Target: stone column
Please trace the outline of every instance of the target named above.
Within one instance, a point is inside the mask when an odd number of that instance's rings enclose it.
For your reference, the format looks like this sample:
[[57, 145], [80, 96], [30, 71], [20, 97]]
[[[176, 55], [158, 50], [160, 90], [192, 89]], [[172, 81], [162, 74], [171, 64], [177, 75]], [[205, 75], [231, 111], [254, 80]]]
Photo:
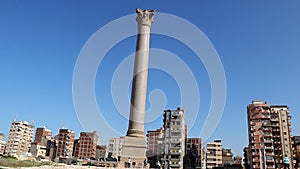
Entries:
[[132, 167], [143, 167], [143, 162], [146, 158], [146, 139], [144, 133], [144, 119], [145, 115], [146, 95], [147, 88], [148, 70], [149, 47], [150, 33], [150, 28], [153, 21], [154, 10], [146, 10], [136, 9], [137, 15], [136, 21], [138, 22], [138, 32], [135, 58], [133, 79], [132, 86], [131, 102], [130, 111], [129, 128], [128, 126], [127, 136], [123, 137], [124, 141], [122, 148], [122, 153], [120, 161], [117, 167], [125, 167], [129, 157], [132, 163]]
[[148, 10], [136, 9], [137, 16], [136, 20], [138, 23], [138, 31], [135, 56], [134, 67], [132, 87], [131, 99], [130, 114], [129, 125], [127, 133], [127, 136], [134, 137], [144, 137], [144, 120], [145, 116], [146, 96], [147, 87], [148, 71], [149, 50], [150, 32], [150, 28], [153, 21], [153, 17], [155, 12], [154, 10]]

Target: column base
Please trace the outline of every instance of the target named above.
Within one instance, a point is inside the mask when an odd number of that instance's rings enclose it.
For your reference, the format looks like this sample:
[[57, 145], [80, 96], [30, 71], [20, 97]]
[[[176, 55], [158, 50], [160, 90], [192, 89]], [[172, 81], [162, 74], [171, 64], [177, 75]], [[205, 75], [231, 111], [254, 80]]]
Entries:
[[146, 138], [125, 136], [124, 139], [124, 143], [122, 149], [122, 155], [118, 167], [127, 167], [126, 165], [129, 157], [131, 160], [131, 167], [143, 167], [144, 164], [143, 163], [146, 158]]
[[127, 136], [130, 137], [143, 137], [144, 139], [145, 136], [143, 131], [141, 131], [133, 129], [129, 129], [127, 132]]

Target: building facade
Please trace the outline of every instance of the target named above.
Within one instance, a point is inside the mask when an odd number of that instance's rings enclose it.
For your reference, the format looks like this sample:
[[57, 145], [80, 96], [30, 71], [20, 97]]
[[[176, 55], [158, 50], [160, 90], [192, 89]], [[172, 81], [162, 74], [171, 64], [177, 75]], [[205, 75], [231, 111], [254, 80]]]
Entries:
[[223, 148], [222, 151], [222, 163], [223, 167], [225, 165], [231, 165], [235, 163], [233, 162], [235, 162], [233, 158], [233, 154], [231, 149], [227, 149]]
[[71, 130], [67, 129], [61, 129], [60, 128], [59, 133], [55, 138], [57, 143], [56, 157], [59, 158], [68, 158], [72, 157], [74, 141], [75, 136], [75, 132]]
[[52, 138], [52, 134], [51, 130], [44, 126], [45, 127], [40, 127], [36, 129], [35, 137], [34, 142], [35, 143], [39, 143], [45, 145], [48, 143], [46, 142]]
[[117, 138], [110, 138], [109, 140], [108, 149], [107, 147], [108, 153], [111, 153], [112, 155], [111, 157], [118, 159], [119, 159], [120, 156], [121, 158], [122, 153], [122, 149], [124, 142], [124, 137], [121, 137]]
[[147, 131], [147, 150], [146, 154], [147, 158], [150, 158], [154, 156], [156, 157], [157, 156], [159, 152], [158, 151], [158, 146], [159, 138], [161, 138], [163, 134], [163, 130], [161, 127], [160, 129]]
[[29, 123], [30, 122], [24, 121], [15, 121], [13, 122], [12, 122], [9, 133], [8, 142], [7, 141], [6, 152], [7, 154], [18, 158], [25, 158], [30, 155], [28, 154], [30, 149], [32, 140], [33, 138], [34, 130], [34, 126]]
[[300, 136], [294, 136], [293, 139], [292, 138], [294, 144], [293, 145], [294, 149], [295, 161], [298, 165], [299, 167], [300, 157]]
[[34, 142], [31, 143], [30, 152], [31, 153], [33, 157], [46, 157], [47, 145], [48, 140], [51, 140], [52, 136], [52, 134], [51, 130], [50, 130], [45, 127], [40, 127], [36, 129], [35, 137]]
[[92, 132], [82, 132], [80, 133], [79, 142], [78, 155], [79, 159], [95, 159], [96, 157], [96, 149], [97, 143], [99, 139], [99, 138], [96, 131]]
[[214, 167], [218, 167], [222, 166], [222, 144], [221, 140], [214, 140], [214, 142], [211, 142], [207, 143], [206, 160], [206, 168], [211, 169]]
[[275, 106], [270, 106], [271, 118], [271, 122], [273, 138], [274, 150], [275, 168], [279, 168], [283, 167], [283, 157], [287, 155], [290, 159], [290, 168], [293, 168], [293, 159], [294, 161], [293, 147], [291, 131], [291, 124], [290, 119], [291, 121], [290, 111], [288, 107], [289, 106], [285, 106], [277, 105]]
[[108, 158], [107, 146], [103, 145], [105, 146], [97, 145], [96, 150], [96, 159], [99, 160], [99, 159], [102, 160], [106, 158], [107, 156]]
[[186, 168], [191, 167], [192, 160], [194, 160], [191, 158], [194, 158], [192, 154], [193, 154], [192, 151], [193, 146], [195, 146], [197, 152], [196, 161], [196, 167], [202, 168], [200, 167], [202, 167], [201, 163], [202, 165], [202, 157], [203, 159], [202, 151], [202, 147], [201, 138], [187, 138], [186, 143], [186, 155], [185, 162], [186, 160], [185, 164]]
[[184, 110], [180, 108], [175, 109], [177, 110], [165, 110], [164, 113], [164, 123], [163, 127], [164, 132], [163, 137], [164, 135], [162, 144], [159, 151], [163, 150], [160, 154], [160, 158], [159, 158], [162, 164], [163, 168], [183, 168], [184, 164], [185, 150], [185, 145], [186, 133], [184, 115]]
[[0, 156], [3, 156], [5, 152], [6, 142], [5, 141], [5, 137], [3, 133], [0, 133]]
[[290, 120], [291, 118], [289, 108], [286, 106], [270, 106], [268, 102], [263, 102], [260, 100], [255, 100], [247, 106], [248, 128], [249, 148], [248, 153], [250, 161], [248, 162], [251, 169], [265, 168], [283, 168], [283, 159], [286, 154], [290, 159], [290, 168], [293, 168], [293, 155], [291, 135]]

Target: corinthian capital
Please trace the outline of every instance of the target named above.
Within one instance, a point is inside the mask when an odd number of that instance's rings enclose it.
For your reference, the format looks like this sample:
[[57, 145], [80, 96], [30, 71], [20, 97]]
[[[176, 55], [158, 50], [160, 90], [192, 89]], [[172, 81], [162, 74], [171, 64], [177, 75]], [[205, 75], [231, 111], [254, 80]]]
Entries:
[[136, 20], [138, 22], [138, 26], [140, 26], [145, 25], [150, 27], [152, 22], [154, 21], [153, 19], [154, 13], [155, 15], [155, 10], [144, 10], [137, 8], [136, 11], [137, 15]]

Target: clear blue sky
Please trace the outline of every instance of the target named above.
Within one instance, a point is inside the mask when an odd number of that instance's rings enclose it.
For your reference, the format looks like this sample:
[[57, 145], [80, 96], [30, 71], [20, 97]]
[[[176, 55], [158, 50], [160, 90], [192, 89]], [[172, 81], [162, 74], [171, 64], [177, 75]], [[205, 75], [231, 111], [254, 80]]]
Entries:
[[[224, 147], [232, 148], [235, 154], [242, 155], [242, 148], [247, 145], [247, 133], [246, 106], [254, 99], [260, 99], [268, 101], [272, 104], [281, 104], [290, 106], [292, 118], [293, 135], [300, 135], [300, 92], [299, 88], [300, 84], [300, 1], [294, 1], [285, 2], [274, 0], [259, 1], [255, 0], [250, 2], [242, 1], [176, 1], [172, 0], [156, 1], [92, 1], [11, 1], [0, 1], [0, 109], [0, 131], [8, 135], [9, 127], [15, 116], [20, 120], [34, 121], [34, 126], [47, 126], [56, 134], [59, 128], [64, 126], [75, 131], [77, 136], [82, 129], [74, 108], [72, 96], [72, 82], [73, 72], [77, 58], [81, 49], [90, 36], [103, 26], [115, 19], [135, 13], [135, 8], [155, 9], [159, 12], [168, 13], [183, 18], [197, 26], [210, 39], [218, 53], [225, 70], [227, 85], [227, 96], [225, 110], [221, 121], [210, 140], [222, 139]], [[128, 123], [125, 118], [119, 117], [110, 95], [110, 85], [114, 69], [124, 58], [135, 50], [135, 36], [121, 42], [112, 49], [105, 58], [97, 73], [96, 86], [96, 96], [102, 112], [107, 120], [116, 130], [125, 135]], [[197, 137], [209, 109], [211, 96], [209, 79], [204, 66], [185, 45], [167, 37], [157, 35], [153, 35], [151, 41], [151, 47], [165, 49], [181, 57], [189, 66], [195, 75], [199, 86], [201, 100], [199, 114], [193, 130], [188, 134], [192, 137]], [[149, 71], [149, 91], [158, 88], [164, 90], [168, 101], [166, 108], [171, 109], [176, 108], [180, 103], [177, 92], [178, 88], [173, 78], [159, 71]], [[146, 125], [146, 130], [159, 128], [162, 124], [162, 119], [158, 119], [152, 123]], [[103, 137], [103, 143], [108, 142]]]

